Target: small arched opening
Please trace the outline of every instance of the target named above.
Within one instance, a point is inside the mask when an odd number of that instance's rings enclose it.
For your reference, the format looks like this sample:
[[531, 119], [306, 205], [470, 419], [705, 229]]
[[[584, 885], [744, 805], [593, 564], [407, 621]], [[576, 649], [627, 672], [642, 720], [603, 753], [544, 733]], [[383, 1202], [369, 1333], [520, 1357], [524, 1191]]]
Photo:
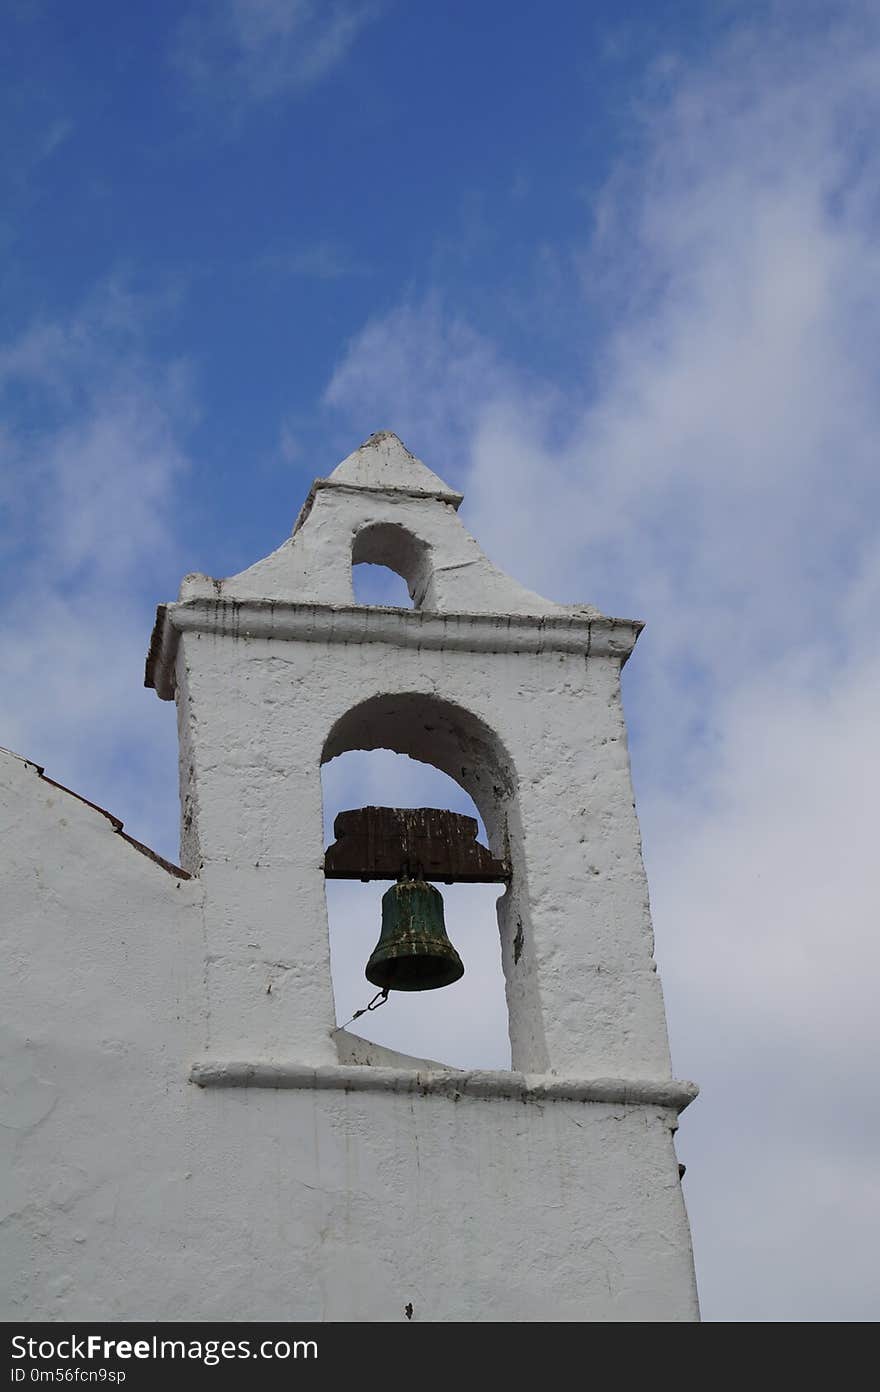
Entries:
[[[349, 712], [332, 730], [324, 750], [323, 780], [326, 841], [333, 842], [333, 822], [340, 811], [366, 806], [439, 807], [476, 818], [479, 839], [495, 857], [505, 858], [507, 804], [514, 795], [510, 772], [491, 733], [467, 712], [429, 696], [378, 696]], [[465, 964], [464, 977], [443, 989], [414, 992], [392, 991], [387, 1005], [354, 1021], [351, 1032], [393, 1051], [458, 1067], [510, 1068], [510, 1048], [504, 978], [496, 906], [505, 885], [496, 883], [437, 883], [444, 900], [446, 930]], [[382, 896], [392, 881], [327, 880], [333, 984], [338, 1024], [344, 1023], [375, 994], [363, 971], [379, 935]]]
[[421, 608], [430, 578], [430, 547], [400, 524], [382, 522], [369, 524], [356, 532], [352, 547], [352, 580], [356, 604]]

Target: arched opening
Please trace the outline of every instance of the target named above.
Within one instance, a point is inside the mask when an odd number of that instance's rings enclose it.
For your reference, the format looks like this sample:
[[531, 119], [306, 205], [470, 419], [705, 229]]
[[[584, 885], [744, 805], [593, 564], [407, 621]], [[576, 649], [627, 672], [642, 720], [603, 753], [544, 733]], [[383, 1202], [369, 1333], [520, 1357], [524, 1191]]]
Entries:
[[352, 581], [355, 601], [357, 605], [399, 608], [413, 608], [414, 606], [405, 581], [402, 576], [388, 567], [371, 563], [358, 563], [352, 567]]
[[[488, 734], [477, 721], [458, 708], [422, 695], [378, 696], [349, 712], [332, 730], [324, 751], [323, 782], [326, 842], [333, 841], [333, 823], [339, 811], [365, 806], [440, 807], [477, 818], [480, 840], [496, 855], [506, 848], [506, 802], [513, 796], [510, 773], [490, 747]], [[350, 1032], [397, 1052], [458, 1067], [510, 1068], [510, 1046], [497, 905], [503, 884], [438, 884], [444, 900], [446, 930], [466, 966], [462, 980], [441, 989], [413, 993], [392, 991], [387, 1005], [352, 1022]], [[391, 881], [328, 880], [326, 888], [330, 928], [332, 973], [338, 1025], [346, 1023], [376, 992], [364, 976], [364, 968], [379, 936], [382, 896]]]
[[357, 604], [395, 607], [421, 607], [430, 577], [430, 548], [401, 525], [389, 523], [372, 523], [360, 529], [354, 537], [352, 548], [352, 578], [355, 600]]
[[508, 820], [515, 806], [515, 778], [512, 762], [494, 732], [480, 719], [459, 706], [426, 693], [377, 694], [351, 709], [333, 726], [324, 744], [322, 764], [350, 750], [389, 750], [434, 767], [456, 782], [472, 799], [483, 822], [492, 853], [506, 859], [508, 847]]

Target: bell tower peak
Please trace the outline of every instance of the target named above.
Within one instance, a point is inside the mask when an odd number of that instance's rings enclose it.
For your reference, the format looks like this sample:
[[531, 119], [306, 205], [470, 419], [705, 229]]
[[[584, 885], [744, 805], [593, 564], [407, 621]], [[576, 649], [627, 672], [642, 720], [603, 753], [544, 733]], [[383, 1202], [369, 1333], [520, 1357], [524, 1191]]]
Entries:
[[[594, 608], [562, 605], [530, 591], [494, 566], [464, 526], [457, 512], [463, 497], [408, 450], [396, 435], [384, 430], [373, 435], [345, 458], [328, 477], [315, 479], [289, 537], [276, 550], [238, 574], [220, 579], [195, 573], [184, 578], [178, 603], [205, 602], [324, 605], [336, 608], [355, 606], [351, 567], [361, 563], [384, 565], [405, 579], [414, 608], [439, 613], [601, 617]], [[156, 684], [148, 668], [148, 685]]]
[[392, 491], [442, 500], [457, 508], [462, 500], [462, 494], [455, 491], [413, 454], [394, 432], [383, 430], [373, 434], [335, 468], [326, 483], [330, 485], [385, 492]]

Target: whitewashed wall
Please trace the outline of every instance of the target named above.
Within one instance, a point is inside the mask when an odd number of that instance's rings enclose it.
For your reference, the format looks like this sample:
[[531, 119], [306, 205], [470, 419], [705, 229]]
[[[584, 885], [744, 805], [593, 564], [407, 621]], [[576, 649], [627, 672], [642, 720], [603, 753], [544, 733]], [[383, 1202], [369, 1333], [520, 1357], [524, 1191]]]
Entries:
[[[4, 1318], [401, 1320], [409, 1303], [415, 1320], [694, 1320], [697, 1308], [688, 1228], [672, 1141], [678, 1111], [696, 1090], [672, 1081], [619, 698], [619, 668], [639, 629], [535, 598], [492, 569], [455, 518], [456, 496], [386, 435], [352, 456], [315, 498], [292, 543], [232, 582], [192, 577], [160, 617], [149, 670], [159, 694], [179, 702], [184, 879], [127, 842], [108, 819], [13, 756], [0, 756], [4, 857], [4, 1104]], [[335, 1035], [322, 864], [320, 759], [372, 741], [433, 759], [467, 787], [516, 873], [499, 912], [516, 1074], [454, 1074]], [[359, 610], [351, 600], [351, 546], [364, 527], [393, 524], [419, 539], [398, 560], [424, 611]]]

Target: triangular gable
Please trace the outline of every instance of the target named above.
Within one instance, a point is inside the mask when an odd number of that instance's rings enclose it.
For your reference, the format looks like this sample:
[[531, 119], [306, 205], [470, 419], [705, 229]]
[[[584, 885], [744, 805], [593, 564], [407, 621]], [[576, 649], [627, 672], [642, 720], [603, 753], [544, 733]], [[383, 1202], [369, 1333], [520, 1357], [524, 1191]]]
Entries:
[[393, 489], [447, 499], [456, 506], [462, 497], [408, 450], [399, 438], [391, 432], [383, 431], [376, 433], [338, 465], [330, 475], [329, 483], [351, 487], [385, 491]]

